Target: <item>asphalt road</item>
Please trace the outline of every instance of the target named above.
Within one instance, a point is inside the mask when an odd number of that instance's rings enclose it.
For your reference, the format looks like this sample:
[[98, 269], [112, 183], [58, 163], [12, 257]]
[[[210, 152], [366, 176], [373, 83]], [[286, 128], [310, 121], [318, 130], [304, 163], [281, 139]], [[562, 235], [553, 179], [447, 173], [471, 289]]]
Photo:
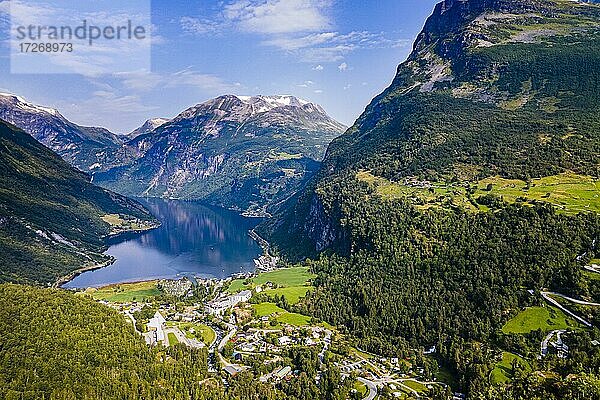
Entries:
[[362, 400], [374, 400], [377, 395], [377, 388], [374, 382], [368, 380], [358, 376], [357, 380], [366, 385], [369, 390], [369, 392], [365, 398]]

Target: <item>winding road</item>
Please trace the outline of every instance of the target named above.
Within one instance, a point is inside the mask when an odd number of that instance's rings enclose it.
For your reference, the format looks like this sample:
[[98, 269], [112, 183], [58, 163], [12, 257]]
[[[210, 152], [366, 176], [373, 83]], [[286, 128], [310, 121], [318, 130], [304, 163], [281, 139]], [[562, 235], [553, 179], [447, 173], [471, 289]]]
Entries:
[[375, 383], [369, 380], [365, 379], [361, 377], [358, 377], [357, 380], [365, 385], [369, 389], [369, 393], [367, 395], [363, 400], [374, 400], [377, 395], [377, 388]]
[[[587, 327], [592, 327], [592, 324], [581, 317], [572, 312], [563, 306], [557, 301], [552, 298], [551, 295], [555, 295], [569, 300], [571, 298], [552, 292], [541, 292], [542, 297], [548, 302], [560, 309], [564, 312], [572, 317]], [[600, 305], [595, 303], [590, 303], [587, 305]]]

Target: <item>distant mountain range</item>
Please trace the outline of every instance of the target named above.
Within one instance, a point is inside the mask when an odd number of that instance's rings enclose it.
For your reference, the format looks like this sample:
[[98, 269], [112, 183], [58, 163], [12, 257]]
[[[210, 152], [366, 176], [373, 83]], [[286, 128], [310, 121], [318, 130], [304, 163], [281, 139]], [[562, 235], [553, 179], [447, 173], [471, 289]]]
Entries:
[[71, 164], [84, 171], [88, 170], [93, 165], [99, 162], [105, 162], [110, 153], [117, 150], [122, 144], [121, 138], [104, 128], [80, 126], [69, 121], [54, 109], [33, 104], [16, 95], [4, 93], [0, 93], [0, 119], [10, 123], [24, 130], [40, 142], [57, 153]]
[[200, 200], [253, 215], [264, 215], [298, 190], [316, 171], [330, 141], [345, 131], [345, 126], [329, 117], [319, 105], [287, 95], [249, 97], [228, 95], [219, 97], [187, 109], [171, 120], [160, 118], [150, 119], [128, 135], [118, 136], [102, 128], [82, 127], [68, 121], [56, 110], [31, 104], [16, 95], [4, 94], [0, 96], [0, 118], [16, 125], [56, 152], [77, 168], [92, 174], [95, 183], [129, 196], [165, 197]]

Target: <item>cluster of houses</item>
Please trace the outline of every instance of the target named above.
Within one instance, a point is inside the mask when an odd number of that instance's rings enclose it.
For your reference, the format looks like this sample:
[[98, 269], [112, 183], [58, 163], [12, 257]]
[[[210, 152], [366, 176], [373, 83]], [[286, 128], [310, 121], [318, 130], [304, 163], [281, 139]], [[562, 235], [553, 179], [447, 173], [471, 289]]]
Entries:
[[299, 328], [288, 326], [281, 331], [272, 332], [261, 330], [252, 330], [248, 332], [239, 332], [232, 338], [235, 348], [233, 355], [234, 360], [238, 361], [242, 361], [246, 355], [259, 353], [268, 354], [276, 354], [281, 353], [283, 348], [288, 346], [300, 344], [307, 346], [315, 346], [322, 343], [322, 337], [326, 334], [324, 328], [318, 327], [314, 327], [310, 329]]
[[418, 178], [412, 177], [406, 177], [404, 181], [404, 186], [423, 189], [428, 189], [432, 187], [433, 186], [431, 182], [425, 180], [423, 181], [416, 179]]
[[184, 279], [172, 280], [162, 280], [158, 283], [162, 291], [169, 296], [182, 297], [185, 295], [191, 295], [192, 283], [189, 279], [183, 278]]

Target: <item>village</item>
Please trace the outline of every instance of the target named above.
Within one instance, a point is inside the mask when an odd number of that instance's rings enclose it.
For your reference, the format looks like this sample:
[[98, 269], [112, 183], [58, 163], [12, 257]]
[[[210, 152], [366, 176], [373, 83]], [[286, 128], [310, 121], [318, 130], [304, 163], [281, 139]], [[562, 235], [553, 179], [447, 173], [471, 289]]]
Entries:
[[[318, 358], [318, 369], [314, 369], [314, 379], [318, 384], [325, 370], [333, 366], [338, 369], [343, 377], [352, 379], [354, 383], [353, 399], [424, 398], [433, 390], [446, 392], [449, 398], [459, 400], [464, 398], [463, 393], [449, 393], [448, 372], [437, 368], [436, 346], [413, 350], [415, 355], [410, 358], [388, 357], [370, 353], [354, 345], [336, 327], [294, 311], [294, 306], [311, 291], [313, 276], [307, 267], [300, 266], [281, 268], [276, 257], [266, 256], [256, 260], [257, 272], [235, 274], [225, 279], [195, 277], [114, 285], [98, 289], [89, 289], [81, 293], [90, 295], [100, 302], [121, 312], [149, 346], [161, 346], [166, 348], [180, 344], [207, 351], [209, 372], [227, 387], [234, 376], [249, 370], [261, 383], [276, 385], [297, 379], [299, 371], [289, 355], [301, 348]], [[569, 348], [562, 338], [568, 329], [550, 329], [541, 343], [538, 359], [542, 359], [551, 354], [563, 359], [568, 357]], [[529, 290], [531, 296], [541, 295], [546, 302], [557, 310], [561, 310], [582, 326], [588, 326], [589, 322], [570, 311], [561, 302], [576, 302], [586, 305], [597, 304], [575, 300], [558, 293]], [[534, 307], [525, 310], [506, 324], [505, 330], [509, 333], [522, 317], [539, 309]], [[598, 266], [593, 264], [584, 268], [597, 272]], [[502, 352], [503, 360], [510, 353]]]
[[[356, 380], [354, 391], [356, 398], [372, 400], [382, 393], [387, 393], [390, 398], [419, 398], [435, 387], [446, 388], [445, 384], [422, 368], [414, 366], [405, 359], [380, 357], [348, 346], [344, 337], [333, 326], [281, 308], [274, 300], [285, 298], [293, 304], [310, 290], [310, 275], [305, 267], [282, 269], [270, 268], [267, 273], [236, 275], [226, 279], [196, 279], [163, 280], [154, 283], [166, 296], [179, 301], [165, 301], [162, 297], [132, 298], [121, 297], [120, 301], [98, 300], [123, 314], [149, 346], [173, 346], [180, 343], [193, 348], [206, 348], [209, 355], [209, 371], [220, 377], [226, 386], [229, 379], [246, 370], [252, 370], [261, 382], [275, 385], [281, 382], [295, 379], [297, 372], [286, 356], [292, 348], [304, 348], [316, 352], [321, 368], [314, 375], [315, 382], [320, 381], [324, 359], [331, 358], [344, 377], [351, 377]], [[333, 348], [350, 348], [340, 354], [332, 355]], [[423, 350], [425, 356], [435, 354], [436, 348]], [[204, 294], [203, 301], [195, 301], [199, 292]], [[126, 294], [127, 287], [123, 284], [119, 290]], [[258, 375], [256, 370], [257, 360], [261, 366]], [[458, 393], [453, 397], [460, 399], [462, 395]]]

